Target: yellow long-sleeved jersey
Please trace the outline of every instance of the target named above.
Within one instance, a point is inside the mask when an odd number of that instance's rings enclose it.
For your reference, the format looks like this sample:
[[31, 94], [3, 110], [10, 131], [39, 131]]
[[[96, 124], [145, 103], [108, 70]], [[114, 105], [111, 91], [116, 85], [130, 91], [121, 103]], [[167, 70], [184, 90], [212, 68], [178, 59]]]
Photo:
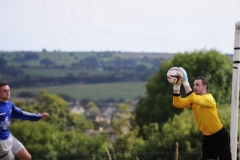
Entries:
[[223, 126], [218, 116], [217, 111], [216, 104], [215, 100], [211, 94], [197, 95], [193, 92], [190, 92], [187, 96], [187, 98], [181, 98], [180, 94], [174, 94], [173, 97], [173, 105], [178, 108], [192, 108], [197, 125], [200, 131], [205, 135], [211, 135], [219, 131]]

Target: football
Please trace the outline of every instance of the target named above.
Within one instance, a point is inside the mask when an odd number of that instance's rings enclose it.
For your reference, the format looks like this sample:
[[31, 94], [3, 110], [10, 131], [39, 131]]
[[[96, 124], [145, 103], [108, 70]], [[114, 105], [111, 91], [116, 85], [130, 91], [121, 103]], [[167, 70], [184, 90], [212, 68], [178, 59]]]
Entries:
[[181, 84], [183, 82], [181, 77], [177, 74], [178, 68], [179, 67], [173, 67], [169, 69], [167, 73], [167, 78], [170, 83], [175, 84]]

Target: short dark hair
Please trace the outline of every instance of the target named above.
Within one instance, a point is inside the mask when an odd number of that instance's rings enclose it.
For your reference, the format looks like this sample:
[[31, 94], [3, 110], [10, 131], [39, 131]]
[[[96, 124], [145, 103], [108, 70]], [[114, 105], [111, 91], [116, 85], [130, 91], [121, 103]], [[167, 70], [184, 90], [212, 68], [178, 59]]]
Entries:
[[207, 85], [207, 87], [206, 89], [207, 91], [210, 86], [208, 79], [203, 76], [199, 76], [195, 79], [198, 80], [202, 80], [202, 84], [205, 85]]
[[4, 83], [0, 83], [0, 87], [8, 85], [9, 84]]

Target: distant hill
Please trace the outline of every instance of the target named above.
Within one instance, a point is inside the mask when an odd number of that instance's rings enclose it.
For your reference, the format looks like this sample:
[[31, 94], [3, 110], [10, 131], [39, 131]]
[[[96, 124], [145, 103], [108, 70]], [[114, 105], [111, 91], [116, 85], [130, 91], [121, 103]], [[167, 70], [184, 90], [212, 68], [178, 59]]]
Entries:
[[2, 52], [0, 54], [0, 63], [1, 67], [0, 74], [0, 81], [9, 83], [14, 90], [12, 97], [29, 98], [34, 97], [41, 91], [44, 89], [51, 93], [56, 93], [68, 101], [86, 99], [113, 99], [113, 101], [129, 100], [135, 98], [140, 95], [144, 95], [145, 91], [145, 84], [149, 78], [155, 75], [162, 61], [172, 59], [175, 54], [163, 53], [146, 53], [124, 52], [54, 52], [33, 52], [29, 51], [13, 52]]
[[117, 52], [0, 52], [0, 59], [2, 67], [0, 74], [2, 80], [10, 82], [13, 87], [19, 87], [30, 86], [34, 87], [39, 86], [48, 86], [57, 85], [93, 83], [123, 82], [145, 81], [156, 73], [161, 62], [165, 60], [170, 60], [174, 54], [162, 53], [147, 53]]

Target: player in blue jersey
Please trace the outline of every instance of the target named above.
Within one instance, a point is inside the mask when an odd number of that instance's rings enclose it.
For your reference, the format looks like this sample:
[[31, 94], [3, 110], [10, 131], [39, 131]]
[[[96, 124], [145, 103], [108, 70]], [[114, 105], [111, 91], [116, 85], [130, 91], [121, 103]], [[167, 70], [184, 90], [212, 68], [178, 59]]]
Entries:
[[8, 84], [0, 83], [0, 159], [3, 160], [13, 160], [15, 156], [22, 160], [30, 160], [31, 156], [21, 142], [16, 139], [9, 131], [9, 127], [11, 118], [24, 120], [37, 121], [41, 119], [43, 119], [49, 116], [47, 112], [35, 114], [36, 113], [31, 113], [24, 111], [17, 107], [10, 101], [9, 102], [10, 94], [10, 88]]

